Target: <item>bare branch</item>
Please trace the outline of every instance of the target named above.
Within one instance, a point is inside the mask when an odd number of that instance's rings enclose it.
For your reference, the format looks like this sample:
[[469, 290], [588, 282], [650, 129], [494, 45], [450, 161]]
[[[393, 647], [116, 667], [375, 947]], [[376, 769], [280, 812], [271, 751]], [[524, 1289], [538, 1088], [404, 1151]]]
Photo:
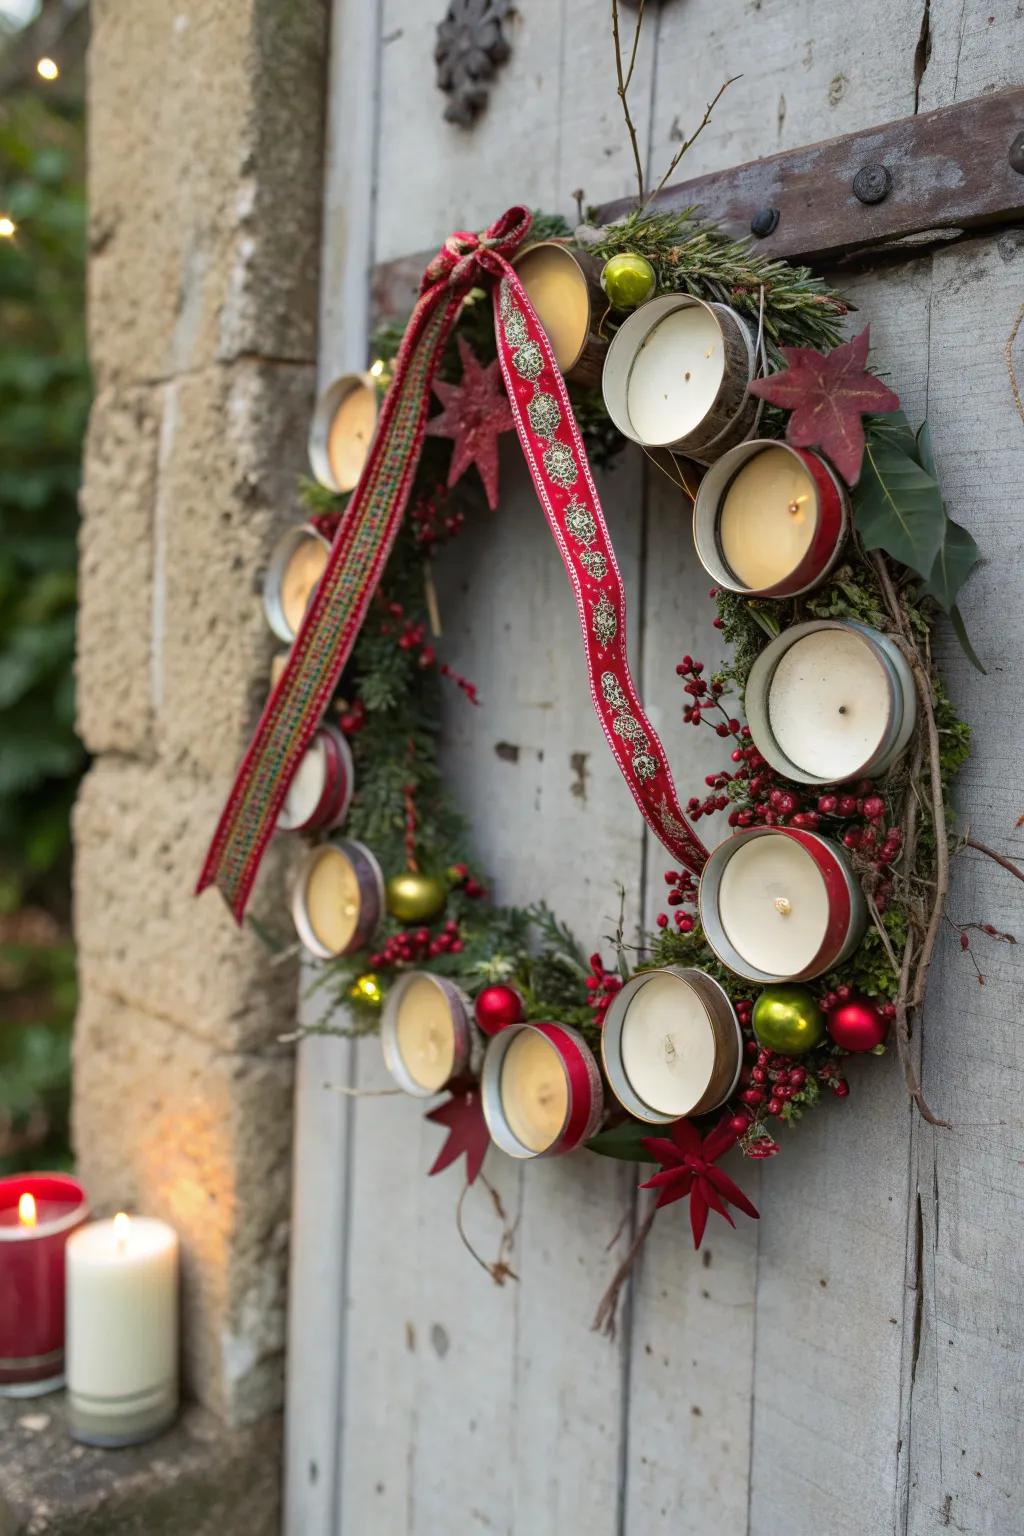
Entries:
[[987, 856], [1018, 879], [1024, 882], [1024, 870], [1012, 860], [998, 852], [989, 846], [973, 838], [966, 838], [964, 845]]
[[617, 83], [617, 92], [619, 96], [632, 149], [638, 190], [638, 198], [642, 202], [645, 194], [644, 174], [636, 128], [629, 109], [627, 94], [636, 59], [639, 39], [645, 8], [645, 0], [641, 0], [635, 28], [628, 73], [624, 74], [619, 25], [619, 9], [618, 0], [612, 0], [612, 31], [615, 55]]
[[726, 80], [719, 89], [712, 101], [707, 105], [705, 113], [698, 127], [692, 135], [681, 144], [666, 171], [651, 194], [647, 198], [639, 212], [643, 213], [665, 185], [675, 170], [683, 156], [692, 146], [708, 124], [716, 105], [730, 85], [742, 77], [738, 75]]

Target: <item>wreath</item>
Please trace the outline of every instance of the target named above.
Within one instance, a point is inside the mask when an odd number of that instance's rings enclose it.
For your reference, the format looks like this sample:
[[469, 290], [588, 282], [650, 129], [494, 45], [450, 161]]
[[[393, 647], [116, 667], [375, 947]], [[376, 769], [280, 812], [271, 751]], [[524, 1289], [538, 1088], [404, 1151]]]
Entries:
[[[301, 485], [312, 529], [332, 552], [259, 728], [266, 737], [287, 714], [289, 672], [306, 679], [300, 724], [334, 728], [320, 755], [341, 781], [296, 813], [279, 755], [265, 771], [253, 746], [212, 848], [204, 881], [218, 880], [240, 912], [254, 866], [254, 818], [314, 831], [296, 899], [299, 931], [320, 961], [316, 983], [337, 1007], [308, 1032], [380, 1033], [397, 1084], [415, 1095], [446, 1094], [427, 1116], [445, 1132], [431, 1175], [465, 1159], [465, 1196], [493, 1142], [520, 1157], [580, 1150], [651, 1165], [652, 1203], [594, 1321], [612, 1327], [618, 1293], [658, 1208], [686, 1198], [697, 1247], [709, 1216], [759, 1215], [720, 1159], [731, 1149], [752, 1160], [774, 1157], [806, 1113], [848, 1093], [848, 1058], [895, 1048], [919, 1113], [938, 1125], [917, 1077], [910, 1040], [945, 909], [951, 857], [968, 845], [1021, 872], [955, 824], [948, 791], [969, 750], [969, 730], [952, 709], [931, 653], [934, 623], [944, 613], [979, 671], [956, 601], [979, 553], [972, 537], [946, 514], [926, 424], [913, 429], [888, 386], [867, 369], [869, 330], [842, 341], [845, 300], [805, 268], [767, 257], [688, 212], [653, 212], [641, 196], [639, 209], [612, 226], [570, 228], [555, 216], [507, 217], [481, 237], [454, 236], [432, 264], [410, 327], [376, 334], [371, 388], [384, 398], [373, 448], [352, 494], [338, 494], [335, 467]], [[481, 706], [473, 683], [442, 660], [429, 562], [498, 496], [497, 437], [515, 425], [575, 589], [601, 723], [640, 809], [674, 856], [665, 871], [665, 903], [650, 934], [593, 936], [584, 947], [543, 901], [524, 907], [494, 904], [438, 762], [440, 690], [455, 687], [469, 709]], [[617, 573], [585, 462], [607, 465], [626, 443], [609, 359], [640, 354], [652, 329], [629, 351], [653, 304], [660, 316], [696, 307], [700, 323], [735, 328], [755, 366], [710, 439], [658, 458], [696, 507], [697, 549], [717, 580], [708, 599], [732, 660], [715, 673], [688, 654], [676, 666], [682, 719], [721, 738], [723, 764], [681, 808], [628, 675], [603, 660], [621, 640]], [[804, 548], [797, 579], [738, 578], [723, 545], [725, 499], [775, 444], [778, 472], [810, 483], [828, 548]], [[549, 241], [601, 271], [600, 342], [609, 343], [602, 392], [591, 375], [564, 382], [539, 322], [501, 250]], [[795, 750], [794, 723], [845, 696], [835, 674], [798, 664], [798, 639], [858, 651], [850, 688], [861, 711], [864, 652], [889, 706], [858, 772], [836, 772], [850, 721], [821, 717], [808, 752]], [[352, 920], [334, 947], [312, 941], [301, 885], [324, 847], [338, 847], [348, 859]], [[797, 964], [791, 903], [735, 850], [780, 845], [778, 834], [824, 889]], [[339, 675], [320, 662], [325, 617], [365, 543], [369, 564]], [[387, 456], [416, 406], [422, 415], [415, 451]], [[972, 931], [1007, 940], [989, 924], [958, 924], [960, 945], [973, 965]], [[366, 506], [398, 512], [390, 536], [373, 526]], [[245, 855], [231, 853], [239, 825], [251, 836]], [[511, 1275], [504, 1242], [493, 1278]], [[687, 1033], [685, 1009], [700, 1020], [696, 1045]], [[496, 277], [493, 321], [483, 281]], [[631, 1010], [639, 1044], [627, 1060]], [[690, 1107], [672, 1111], [677, 1085]], [[433, 379], [421, 361], [434, 346]], [[327, 392], [327, 426], [339, 397]], [[320, 434], [313, 466], [326, 463]]]

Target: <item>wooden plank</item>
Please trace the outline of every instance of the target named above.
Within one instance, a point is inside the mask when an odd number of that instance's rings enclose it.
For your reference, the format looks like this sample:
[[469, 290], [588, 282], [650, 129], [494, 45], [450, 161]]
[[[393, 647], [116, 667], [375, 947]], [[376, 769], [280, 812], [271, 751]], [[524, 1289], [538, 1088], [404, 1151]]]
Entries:
[[[1011, 223], [1024, 217], [1024, 176], [1010, 168], [1007, 153], [1011, 142], [1024, 126], [1024, 90], [1018, 88], [954, 105], [703, 176], [663, 189], [651, 206], [664, 210], [694, 207], [736, 235], [750, 233], [751, 218], [762, 208], [775, 208], [781, 214], [776, 232], [757, 244], [763, 254], [814, 263], [933, 230], [955, 230]], [[892, 189], [882, 202], [866, 206], [853, 194], [853, 181], [860, 168], [882, 164], [892, 175]], [[627, 213], [634, 203], [628, 199], [605, 204], [598, 212], [601, 220], [610, 221]]]

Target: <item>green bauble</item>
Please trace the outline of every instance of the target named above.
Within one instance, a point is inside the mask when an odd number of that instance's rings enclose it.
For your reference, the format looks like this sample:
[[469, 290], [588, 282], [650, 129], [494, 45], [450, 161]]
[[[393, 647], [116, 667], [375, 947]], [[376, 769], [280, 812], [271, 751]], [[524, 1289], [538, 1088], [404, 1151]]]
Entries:
[[822, 1043], [826, 1037], [825, 1015], [807, 988], [794, 985], [777, 985], [764, 988], [753, 1006], [752, 1021], [755, 1037], [762, 1048], [787, 1056], [803, 1055]]
[[386, 883], [387, 910], [402, 924], [419, 924], [430, 920], [444, 910], [448, 893], [448, 887], [444, 880], [436, 876], [407, 871], [389, 878]]
[[649, 300], [655, 293], [657, 282], [655, 271], [650, 261], [636, 253], [624, 252], [611, 257], [604, 265], [601, 275], [601, 287], [613, 308], [625, 311], [632, 310]]

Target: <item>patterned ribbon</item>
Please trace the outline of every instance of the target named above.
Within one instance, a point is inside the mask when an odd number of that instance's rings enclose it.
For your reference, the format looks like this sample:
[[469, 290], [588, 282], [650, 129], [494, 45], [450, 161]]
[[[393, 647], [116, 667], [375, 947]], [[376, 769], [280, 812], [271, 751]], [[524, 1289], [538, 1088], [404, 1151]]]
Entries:
[[325, 569], [280, 678], [265, 707], [213, 837], [196, 890], [216, 884], [239, 923], [294, 774], [331, 699], [380, 579], [407, 504], [421, 453], [433, 377], [468, 290], [490, 277], [495, 280], [495, 320], [498, 352], [522, 447], [541, 503], [572, 583], [584, 638], [593, 702], [615, 759], [644, 818], [681, 865], [698, 874], [709, 856], [682, 813], [661, 743], [646, 718], [630, 676], [625, 648], [626, 612], [622, 582], [562, 375], [532, 306], [509, 260], [530, 229], [529, 211], [514, 206], [480, 236], [461, 231], [450, 237], [426, 270], [397, 358], [367, 462], [342, 520]]

